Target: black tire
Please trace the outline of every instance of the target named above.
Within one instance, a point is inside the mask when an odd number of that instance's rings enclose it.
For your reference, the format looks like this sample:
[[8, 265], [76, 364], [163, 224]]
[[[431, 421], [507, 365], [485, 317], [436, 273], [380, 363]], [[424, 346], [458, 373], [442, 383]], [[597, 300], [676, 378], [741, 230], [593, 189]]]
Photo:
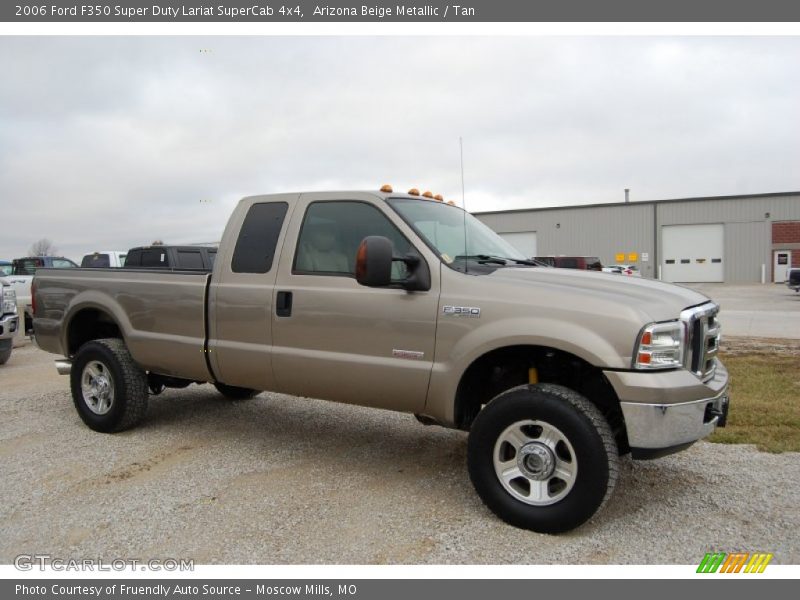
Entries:
[[[509, 524], [542, 533], [561, 533], [578, 527], [594, 515], [610, 499], [617, 480], [619, 456], [614, 437], [608, 423], [597, 408], [581, 395], [565, 387], [552, 384], [521, 385], [497, 396], [478, 414], [471, 428], [468, 443], [468, 466], [470, 477], [477, 492], [488, 508]], [[502, 464], [511, 465], [509, 474], [520, 460], [525, 461], [526, 453], [536, 445], [537, 425], [523, 425], [525, 452], [513, 451], [514, 446], [498, 440], [507, 438], [507, 431], [515, 431], [519, 423], [531, 420], [555, 429], [571, 447], [560, 445], [545, 461], [552, 459], [557, 466], [563, 465], [560, 456], [568, 456], [567, 472], [572, 468], [572, 459], [576, 460], [571, 484], [559, 479], [556, 472], [542, 483], [525, 477], [524, 473], [504, 484], [495, 468], [495, 457], [501, 463], [497, 468], [503, 470]], [[526, 481], [528, 485], [528, 500], [533, 497], [532, 486], [545, 485], [544, 505], [533, 505], [516, 497], [507, 487], [524, 497]], [[550, 485], [561, 490], [551, 496]]]
[[0, 365], [5, 364], [9, 359], [12, 353], [13, 346], [13, 342], [12, 338], [7, 340], [0, 340]]
[[[115, 338], [93, 340], [80, 347], [73, 361], [70, 373], [71, 389], [74, 403], [80, 417], [87, 426], [96, 431], [106, 433], [113, 433], [128, 429], [138, 424], [145, 417], [148, 401], [147, 377], [144, 370], [136, 364], [127, 349], [123, 340]], [[102, 365], [106, 376], [110, 375], [109, 387], [113, 390], [113, 399], [108, 410], [103, 414], [97, 414], [90, 406], [91, 399], [84, 398], [82, 383], [85, 369], [89, 363]]]
[[261, 391], [247, 388], [232, 386], [217, 382], [214, 385], [218, 392], [227, 399], [232, 400], [245, 400], [250, 399], [258, 395]]

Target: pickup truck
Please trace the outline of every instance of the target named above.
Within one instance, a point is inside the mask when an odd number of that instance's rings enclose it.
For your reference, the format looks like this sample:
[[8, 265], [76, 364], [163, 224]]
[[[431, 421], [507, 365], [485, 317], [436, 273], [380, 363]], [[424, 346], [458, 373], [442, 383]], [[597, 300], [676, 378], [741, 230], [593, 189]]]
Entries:
[[129, 249], [124, 266], [128, 268], [153, 268], [199, 270], [211, 271], [216, 257], [217, 248], [205, 246], [180, 246], [156, 245], [155, 246], [139, 247]]
[[0, 365], [5, 364], [11, 356], [13, 344], [13, 339], [19, 327], [17, 301], [15, 292], [4, 276], [0, 276]]
[[33, 335], [33, 319], [31, 285], [34, 274], [40, 268], [74, 268], [79, 266], [71, 260], [63, 257], [49, 256], [36, 256], [14, 259], [12, 263], [12, 270], [11, 275], [7, 277], [7, 281], [14, 289], [18, 302], [22, 308], [23, 326], [26, 335]]
[[65, 357], [55, 362], [60, 373], [69, 375], [75, 408], [86, 425], [99, 432], [115, 432], [134, 426], [144, 418], [150, 389], [210, 382], [228, 399], [245, 399], [265, 390], [412, 413], [423, 423], [467, 430], [467, 470], [484, 504], [508, 523], [541, 532], [560, 533], [583, 524], [608, 500], [617, 480], [620, 455], [650, 459], [683, 449], [725, 424], [728, 408], [728, 373], [717, 357], [719, 335], [718, 306], [697, 291], [661, 282], [537, 266], [466, 211], [415, 190], [399, 195], [386, 186], [379, 191], [298, 193], [247, 197], [240, 201], [225, 228], [213, 272], [147, 269], [37, 271], [34, 288], [36, 342], [44, 350]]

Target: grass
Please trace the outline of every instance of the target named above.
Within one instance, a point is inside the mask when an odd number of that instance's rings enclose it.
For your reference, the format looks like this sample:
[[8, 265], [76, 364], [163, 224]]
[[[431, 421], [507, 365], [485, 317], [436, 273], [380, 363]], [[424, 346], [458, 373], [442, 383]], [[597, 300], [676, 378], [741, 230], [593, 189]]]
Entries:
[[730, 409], [727, 426], [718, 430], [709, 438], [710, 442], [733, 444], [755, 444], [759, 450], [775, 453], [800, 451], [800, 355], [772, 353], [734, 354], [720, 357], [731, 375]]

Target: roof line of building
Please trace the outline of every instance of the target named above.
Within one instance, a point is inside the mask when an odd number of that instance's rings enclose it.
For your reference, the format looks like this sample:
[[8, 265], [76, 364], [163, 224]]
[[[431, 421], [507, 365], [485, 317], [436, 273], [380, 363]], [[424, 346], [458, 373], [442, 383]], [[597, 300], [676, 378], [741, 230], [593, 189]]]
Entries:
[[800, 195], [800, 191], [792, 191], [788, 192], [781, 192], [715, 196], [694, 197], [673, 199], [651, 200], [628, 202], [619, 202], [587, 204], [528, 208], [486, 211], [481, 211], [472, 213], [476, 215], [497, 214], [528, 212], [549, 210], [578, 209], [582, 208], [603, 207], [654, 205], [665, 203], [712, 200], [722, 200], [752, 198], [764, 198], [777, 197], [796, 196]]

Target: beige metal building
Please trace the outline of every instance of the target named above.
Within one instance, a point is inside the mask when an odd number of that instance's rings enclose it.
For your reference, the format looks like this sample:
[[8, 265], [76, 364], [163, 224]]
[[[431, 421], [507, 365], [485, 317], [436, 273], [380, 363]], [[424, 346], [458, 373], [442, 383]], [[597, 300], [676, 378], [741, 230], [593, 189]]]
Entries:
[[749, 195], [674, 199], [653, 201], [484, 212], [475, 215], [528, 256], [565, 255], [598, 256], [604, 264], [636, 264], [644, 276], [676, 282], [728, 282], [732, 283], [784, 281], [789, 266], [800, 267], [800, 191]]

